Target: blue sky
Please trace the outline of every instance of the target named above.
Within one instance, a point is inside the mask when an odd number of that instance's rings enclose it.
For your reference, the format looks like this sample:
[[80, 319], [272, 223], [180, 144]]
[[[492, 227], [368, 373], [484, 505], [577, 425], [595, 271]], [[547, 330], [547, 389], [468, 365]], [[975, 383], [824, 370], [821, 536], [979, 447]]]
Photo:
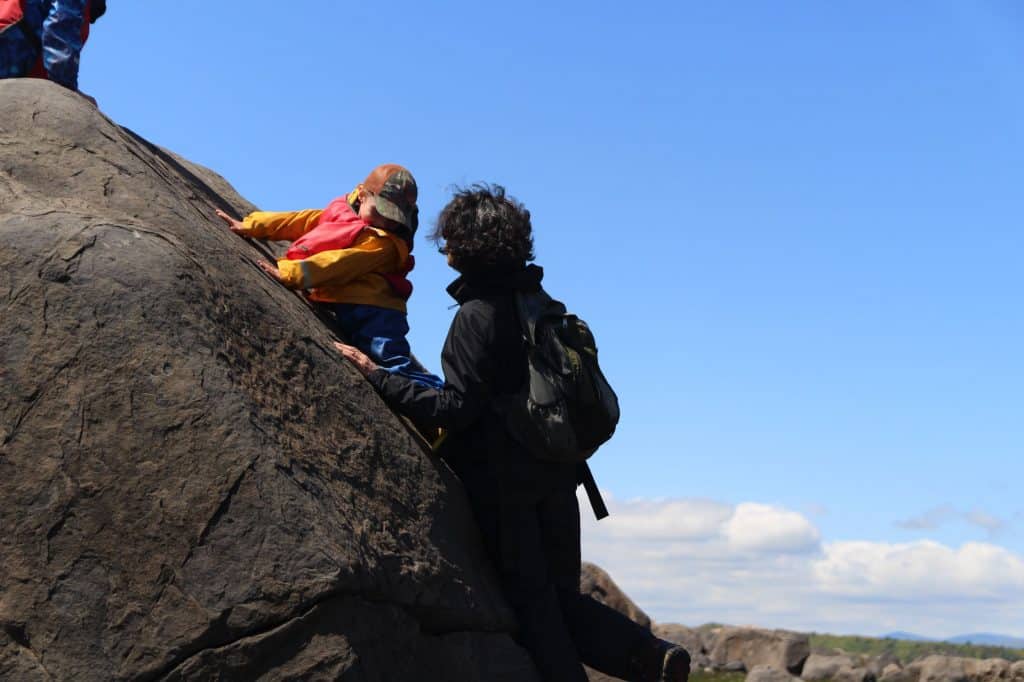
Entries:
[[[498, 181], [531, 209], [548, 289], [591, 323], [624, 411], [620, 431], [592, 462], [599, 483], [617, 503], [621, 521], [588, 527], [584, 548], [657, 618], [693, 624], [713, 620], [872, 634], [900, 628], [939, 636], [980, 629], [1024, 636], [1024, 531], [1024, 466], [1021, 231], [1024, 136], [1024, 8], [1009, 0], [860, 3], [521, 2], [516, 4], [391, 2], [377, 7], [307, 1], [134, 3], [112, 1], [83, 55], [81, 85], [113, 120], [220, 173], [265, 210], [319, 207], [356, 184], [378, 162], [403, 162], [418, 178], [424, 235], [455, 184]], [[453, 310], [443, 290], [453, 273], [422, 239], [410, 313], [414, 351], [434, 369]], [[649, 538], [628, 523], [663, 516], [665, 526]], [[616, 557], [643, 556], [649, 574]], [[705, 535], [687, 535], [701, 518]]]

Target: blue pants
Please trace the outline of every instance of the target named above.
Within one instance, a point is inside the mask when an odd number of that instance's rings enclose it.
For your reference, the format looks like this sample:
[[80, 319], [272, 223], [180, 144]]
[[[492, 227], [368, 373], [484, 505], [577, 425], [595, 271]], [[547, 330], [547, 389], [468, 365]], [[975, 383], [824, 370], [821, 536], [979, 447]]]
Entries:
[[406, 338], [409, 330], [406, 314], [396, 310], [364, 304], [317, 303], [318, 310], [326, 314], [340, 336], [365, 353], [378, 365], [389, 372], [407, 377], [415, 382], [434, 388], [441, 388], [444, 383], [442, 379], [430, 373], [412, 357], [410, 346]]
[[0, 78], [24, 77], [30, 72], [38, 57], [38, 53], [24, 35], [20, 26], [11, 26], [0, 37]]

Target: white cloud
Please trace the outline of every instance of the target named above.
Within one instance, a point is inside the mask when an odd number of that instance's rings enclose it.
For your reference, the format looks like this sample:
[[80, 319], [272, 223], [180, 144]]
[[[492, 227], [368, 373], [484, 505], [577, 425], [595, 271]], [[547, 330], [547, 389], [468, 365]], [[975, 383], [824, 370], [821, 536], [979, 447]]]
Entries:
[[927, 539], [902, 544], [849, 540], [822, 542], [819, 529], [803, 515], [790, 509], [754, 502], [732, 505], [709, 500], [617, 500], [605, 494], [612, 516], [597, 524], [584, 508], [583, 557], [604, 567], [633, 599], [656, 620], [694, 625], [714, 621], [832, 632], [874, 634], [902, 628], [940, 637], [971, 631], [996, 631], [1020, 635], [1019, 613], [1024, 609], [1024, 557], [991, 543], [968, 543], [956, 549]]
[[735, 506], [707, 500], [633, 500], [621, 502], [604, 493], [614, 513], [598, 527], [597, 532], [608, 538], [620, 538], [632, 541], [666, 541], [670, 543], [717, 545], [724, 543], [736, 551], [749, 552], [783, 552], [806, 551], [817, 549], [820, 537], [817, 529], [801, 514], [765, 504], [745, 503]]
[[724, 534], [731, 547], [740, 550], [750, 550], [760, 552], [797, 552], [808, 551], [818, 548], [820, 537], [818, 530], [804, 517], [798, 513], [766, 505], [753, 503], [744, 503], [737, 506], [732, 516], [725, 525]]
[[907, 529], [916, 530], [929, 530], [934, 529], [951, 521], [957, 518], [958, 512], [950, 504], [945, 504], [928, 510], [914, 517], [898, 521], [896, 525]]
[[635, 500], [616, 504], [614, 500], [609, 499], [617, 512], [602, 525], [602, 531], [613, 537], [621, 537], [643, 540], [699, 541], [714, 538], [720, 534], [723, 524], [727, 522], [733, 511], [729, 505], [705, 500]]
[[1004, 521], [979, 510], [972, 510], [964, 514], [964, 520], [970, 524], [994, 532], [1002, 529], [1006, 524]]
[[825, 557], [813, 563], [813, 573], [817, 584], [825, 592], [853, 596], [869, 596], [891, 599], [924, 598], [973, 599], [994, 599], [1015, 594], [1024, 597], [1024, 559], [1001, 547], [983, 543], [967, 543], [957, 550], [932, 541], [924, 540], [911, 543], [894, 544], [857, 541], [837, 542], [825, 545]]
[[932, 530], [944, 525], [958, 521], [994, 532], [1001, 530], [1007, 524], [1003, 520], [977, 509], [966, 511], [962, 511], [949, 504], [944, 504], [928, 510], [916, 516], [896, 522], [896, 525], [909, 530]]

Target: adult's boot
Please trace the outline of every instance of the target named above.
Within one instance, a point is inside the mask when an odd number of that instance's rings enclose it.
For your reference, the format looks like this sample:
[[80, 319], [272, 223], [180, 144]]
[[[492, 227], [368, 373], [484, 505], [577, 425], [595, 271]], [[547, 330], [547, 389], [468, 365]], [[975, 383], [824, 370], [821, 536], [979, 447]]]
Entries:
[[671, 642], [654, 637], [645, 643], [634, 659], [638, 674], [635, 682], [687, 682], [690, 669], [690, 656], [684, 648]]

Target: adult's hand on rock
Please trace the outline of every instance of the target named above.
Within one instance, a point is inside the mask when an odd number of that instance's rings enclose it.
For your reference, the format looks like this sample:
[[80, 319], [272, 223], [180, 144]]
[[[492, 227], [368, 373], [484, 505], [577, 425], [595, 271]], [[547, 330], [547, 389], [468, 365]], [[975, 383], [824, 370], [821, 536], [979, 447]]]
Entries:
[[220, 209], [216, 210], [216, 215], [224, 221], [232, 232], [241, 236], [247, 236], [247, 230], [244, 223], [235, 219]]
[[379, 368], [368, 356], [357, 348], [340, 342], [335, 342], [334, 345], [341, 353], [346, 358], [365, 376], [368, 376], [370, 373]]

